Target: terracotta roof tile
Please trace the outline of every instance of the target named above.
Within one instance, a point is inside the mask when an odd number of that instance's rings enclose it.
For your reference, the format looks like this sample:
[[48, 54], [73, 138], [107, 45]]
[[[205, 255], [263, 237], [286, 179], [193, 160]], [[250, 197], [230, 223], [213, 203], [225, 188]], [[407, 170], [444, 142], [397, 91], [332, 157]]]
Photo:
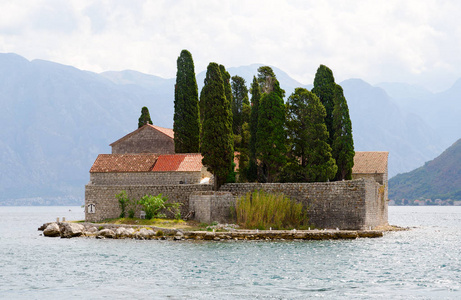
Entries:
[[201, 171], [202, 167], [202, 155], [198, 153], [194, 153], [190, 154], [165, 154], [159, 155], [157, 162], [154, 167], [152, 171], [156, 172], [187, 171]]
[[129, 172], [147, 172], [152, 170], [156, 162], [158, 155], [154, 154], [100, 154], [97, 158], [90, 170], [90, 173]]
[[387, 171], [388, 159], [388, 152], [381, 151], [373, 152], [369, 152], [355, 151], [354, 164], [352, 171], [352, 173], [359, 174], [384, 173]]

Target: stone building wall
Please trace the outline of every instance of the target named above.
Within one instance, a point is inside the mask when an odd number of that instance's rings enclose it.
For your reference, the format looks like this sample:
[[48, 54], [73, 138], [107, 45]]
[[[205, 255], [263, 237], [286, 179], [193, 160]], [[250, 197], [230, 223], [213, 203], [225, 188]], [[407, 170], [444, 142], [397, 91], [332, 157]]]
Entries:
[[384, 190], [384, 198], [387, 202], [388, 198], [388, 173], [387, 168], [385, 173], [369, 173], [365, 174], [361, 173], [353, 173], [352, 175], [352, 179], [354, 180], [363, 178], [368, 179], [372, 179], [383, 186]]
[[[272, 183], [266, 184], [256, 183], [234, 184], [226, 184], [221, 187], [220, 192], [230, 192], [235, 199], [251, 191], [260, 190], [277, 193], [283, 193], [291, 198], [308, 206], [309, 222], [319, 228], [364, 229], [387, 224], [387, 201], [384, 195], [384, 187], [370, 179], [360, 179], [358, 180], [324, 183]], [[169, 198], [169, 202], [182, 202], [181, 212], [184, 217], [189, 211], [189, 197], [194, 192], [213, 190], [211, 185], [166, 185], [162, 186], [150, 185], [96, 185], [88, 184], [85, 191], [86, 221], [100, 221], [107, 218], [119, 217], [120, 209], [115, 195], [126, 189], [129, 197], [138, 199], [147, 194], [156, 195], [161, 193]], [[95, 213], [88, 213], [88, 207], [92, 203], [95, 209]], [[136, 215], [139, 216], [139, 207]]]
[[129, 136], [124, 139], [117, 141], [112, 144], [112, 154], [140, 153], [172, 154], [176, 153], [175, 152], [174, 147], [174, 140], [166, 135], [152, 128], [147, 127], [133, 135]]
[[189, 184], [196, 184], [200, 183], [202, 176], [201, 172], [185, 172], [143, 172], [97, 173], [90, 173], [90, 184], [101, 185], [166, 185]]
[[[186, 216], [189, 211], [189, 195], [197, 191], [208, 191], [212, 190], [212, 186], [207, 184], [206, 185], [194, 184], [170, 185], [96, 185], [88, 184], [85, 188], [85, 220], [88, 222], [98, 222], [110, 218], [118, 218], [121, 212], [118, 201], [115, 196], [123, 190], [127, 191], [127, 196], [131, 199], [139, 199], [145, 195], [156, 195], [161, 194], [168, 198], [168, 203], [181, 203], [181, 212], [182, 216]], [[135, 216], [139, 218], [141, 209], [137, 207]], [[89, 205], [93, 205], [94, 213], [89, 213]]]

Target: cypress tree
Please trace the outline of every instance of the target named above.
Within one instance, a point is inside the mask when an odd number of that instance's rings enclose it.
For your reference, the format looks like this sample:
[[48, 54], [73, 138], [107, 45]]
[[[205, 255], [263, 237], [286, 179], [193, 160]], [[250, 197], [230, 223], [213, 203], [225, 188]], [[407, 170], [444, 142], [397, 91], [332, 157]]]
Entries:
[[153, 124], [151, 119], [150, 116], [148, 108], [144, 106], [141, 110], [141, 115], [138, 120], [138, 128], [139, 128], [147, 124]]
[[[262, 66], [258, 68], [258, 73], [257, 78], [258, 76], [258, 82], [260, 86], [260, 89], [262, 93], [266, 93], [270, 92], [274, 85], [274, 81], [276, 80], [276, 76], [274, 72], [271, 67], [267, 66]], [[283, 97], [284, 99], [285, 93], [284, 89], [280, 89], [282, 99]]]
[[200, 142], [200, 129], [199, 106], [198, 92], [192, 56], [190, 52], [186, 50], [182, 50], [180, 55], [177, 60], [177, 69], [175, 91], [174, 110], [174, 123], [173, 127], [174, 131], [175, 153], [195, 153], [199, 152]]
[[242, 130], [242, 126], [245, 121], [243, 115], [244, 111], [244, 105], [249, 105], [248, 93], [248, 89], [245, 83], [245, 79], [239, 76], [234, 76], [231, 78], [232, 98], [232, 103], [233, 125], [233, 131], [234, 135], [240, 135]]
[[200, 102], [206, 109], [203, 113], [201, 154], [203, 155], [202, 162], [214, 176], [214, 189], [218, 190], [220, 186], [224, 183], [232, 167], [233, 159], [233, 148], [232, 123], [229, 117], [231, 113], [230, 108], [230, 104], [225, 95], [224, 82], [218, 64], [211, 62], [208, 66], [203, 88], [201, 92], [201, 97]]
[[270, 182], [275, 182], [281, 170], [286, 165], [286, 136], [284, 128], [285, 118], [285, 107], [282, 95], [285, 93], [280, 87], [279, 83], [275, 78], [266, 77], [266, 92], [262, 95], [259, 107], [258, 118], [257, 140], [256, 147], [256, 156], [262, 163], [261, 181]]
[[284, 181], [297, 182], [305, 182], [309, 181], [306, 168], [308, 162], [309, 134], [308, 103], [308, 98], [314, 95], [304, 88], [296, 88], [294, 93], [289, 97], [286, 104], [287, 110], [286, 123], [288, 151], [289, 157], [289, 162], [284, 171]]
[[307, 147], [307, 158], [306, 171], [309, 181], [314, 182], [322, 182], [332, 180], [335, 176], [337, 171], [337, 167], [331, 153], [331, 148], [328, 142], [328, 132], [325, 123], [326, 110], [319, 98], [311, 93], [307, 100], [307, 105], [308, 109], [307, 114], [308, 125], [307, 132], [307, 136], [308, 142]]
[[259, 110], [259, 105], [261, 97], [260, 86], [256, 77], [254, 76], [250, 91], [251, 93], [251, 109], [249, 125], [250, 136], [249, 145], [249, 164], [247, 173], [247, 177], [248, 181], [252, 182], [256, 181], [257, 177], [256, 147], [257, 141], [258, 122]]
[[224, 88], [225, 96], [227, 100], [229, 112], [229, 119], [232, 125], [233, 122], [232, 105], [233, 100], [232, 99], [232, 93], [231, 82], [230, 84], [231, 77], [223, 65], [219, 65], [219, 67], [223, 81], [224, 85]]
[[321, 181], [326, 181], [334, 178], [337, 168], [331, 153], [331, 148], [328, 143], [328, 134], [324, 120], [326, 112], [324, 107], [316, 95], [303, 88], [297, 88], [293, 94], [289, 97], [287, 104], [287, 132], [292, 158], [292, 163], [288, 170], [289, 176], [295, 181], [306, 181], [310, 182]]
[[239, 152], [238, 156], [239, 162], [239, 182], [246, 182], [249, 160], [249, 141], [250, 137], [249, 128], [249, 124], [251, 108], [248, 96], [248, 89], [245, 83], [245, 79], [239, 76], [234, 76], [231, 78], [232, 98], [233, 130], [234, 140], [234, 149]]
[[339, 85], [335, 85], [333, 119], [333, 130], [334, 134], [333, 138], [332, 153], [338, 167], [337, 174], [336, 172], [335, 180], [348, 180], [352, 179], [352, 168], [354, 164], [354, 159], [355, 153], [352, 132], [352, 127], [347, 102], [344, 96], [342, 87]]
[[335, 83], [333, 73], [329, 68], [324, 65], [320, 65], [316, 73], [314, 80], [314, 86], [312, 92], [318, 96], [321, 102], [325, 108], [326, 112], [325, 122], [329, 135], [328, 142], [330, 146], [332, 145], [334, 132], [333, 131], [333, 117], [334, 99]]

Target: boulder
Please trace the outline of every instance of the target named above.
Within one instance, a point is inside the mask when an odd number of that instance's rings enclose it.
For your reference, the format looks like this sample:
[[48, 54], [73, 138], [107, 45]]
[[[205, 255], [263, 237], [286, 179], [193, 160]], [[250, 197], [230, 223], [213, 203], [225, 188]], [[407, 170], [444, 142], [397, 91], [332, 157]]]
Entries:
[[49, 224], [48, 224], [46, 228], [45, 228], [43, 232], [44, 236], [51, 237], [57, 237], [61, 235], [60, 229], [57, 223], [51, 223]]
[[155, 234], [155, 232], [153, 230], [145, 228], [141, 228], [139, 231], [134, 234], [134, 237], [137, 239], [151, 239]]
[[92, 236], [96, 234], [97, 231], [98, 233], [98, 228], [94, 227], [95, 226], [91, 226], [89, 227], [85, 227], [85, 235], [90, 236]]
[[59, 226], [61, 234], [61, 238], [69, 238], [81, 236], [84, 232], [84, 226], [80, 224], [74, 223], [60, 223]]
[[135, 229], [131, 228], [118, 227], [115, 232], [115, 237], [118, 238], [130, 238], [132, 235]]
[[114, 238], [115, 236], [115, 232], [113, 230], [107, 229], [103, 229], [99, 231], [96, 235], [98, 237], [110, 238]]

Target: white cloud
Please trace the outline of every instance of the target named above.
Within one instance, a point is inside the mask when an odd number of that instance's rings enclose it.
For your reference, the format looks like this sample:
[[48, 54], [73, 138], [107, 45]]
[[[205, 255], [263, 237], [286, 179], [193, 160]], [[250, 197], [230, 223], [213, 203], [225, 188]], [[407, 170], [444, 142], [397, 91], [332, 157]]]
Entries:
[[269, 64], [279, 67], [303, 83], [310, 83], [319, 64], [326, 64], [334, 71], [337, 82], [352, 77], [358, 77], [373, 83], [384, 81], [403, 81], [422, 84], [434, 89], [446, 88], [461, 76], [461, 28], [457, 25], [461, 3], [457, 1], [308, 1], [101, 1], [78, 0], [67, 1], [5, 1], [0, 4], [0, 52], [16, 52], [30, 59], [40, 58], [95, 71], [132, 69], [165, 77], [174, 77], [176, 72], [176, 59], [182, 49], [188, 49], [193, 55], [197, 72], [204, 70], [210, 61], [216, 61], [229, 67], [257, 63]]

